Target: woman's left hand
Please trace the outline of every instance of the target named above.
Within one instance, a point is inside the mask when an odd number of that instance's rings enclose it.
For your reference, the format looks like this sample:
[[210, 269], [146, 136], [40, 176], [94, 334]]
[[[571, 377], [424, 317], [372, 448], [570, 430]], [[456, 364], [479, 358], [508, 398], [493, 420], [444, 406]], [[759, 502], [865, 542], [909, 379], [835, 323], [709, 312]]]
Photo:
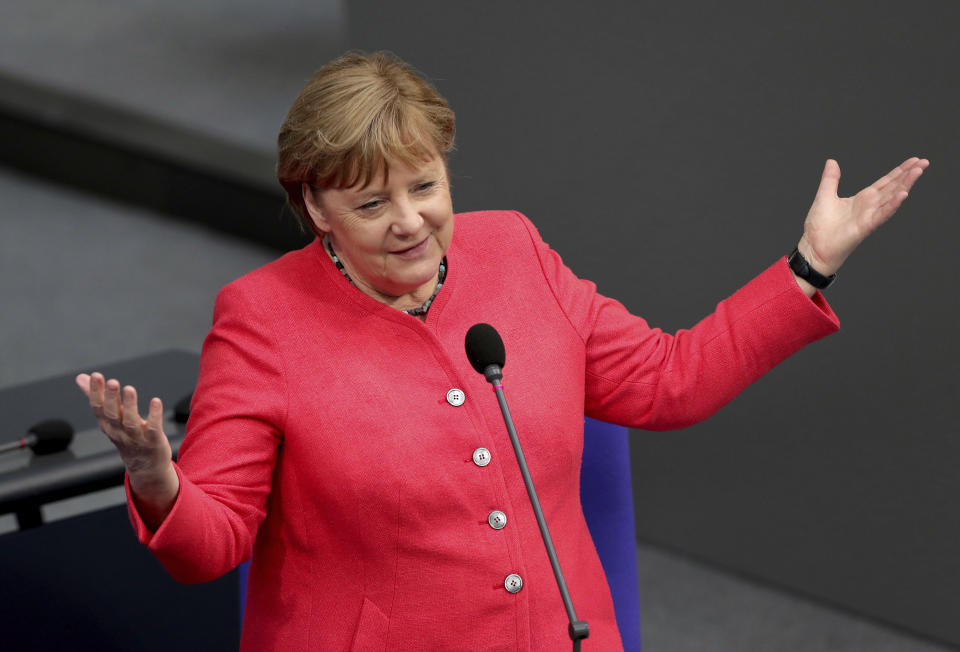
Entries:
[[868, 235], [889, 219], [908, 195], [909, 190], [929, 164], [929, 160], [913, 157], [908, 159], [881, 178], [852, 197], [840, 198], [837, 193], [841, 173], [838, 163], [831, 159], [826, 162], [818, 191], [804, 223], [804, 233], [798, 246], [799, 251], [815, 270], [826, 277], [834, 274], [853, 251]]

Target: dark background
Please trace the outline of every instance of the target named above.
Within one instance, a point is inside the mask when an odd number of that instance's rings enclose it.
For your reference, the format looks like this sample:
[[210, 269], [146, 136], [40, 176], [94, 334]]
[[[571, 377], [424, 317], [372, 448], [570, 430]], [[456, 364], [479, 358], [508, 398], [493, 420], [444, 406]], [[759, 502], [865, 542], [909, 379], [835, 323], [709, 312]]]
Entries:
[[[681, 432], [635, 432], [632, 442], [638, 539], [952, 645], [960, 643], [960, 599], [958, 431], [952, 420], [958, 389], [956, 218], [958, 79], [960, 4], [945, 2], [824, 2], [530, 3], [346, 2], [337, 30], [325, 30], [290, 3], [284, 27], [237, 35], [223, 50], [236, 65], [269, 80], [269, 103], [242, 97], [218, 114], [199, 105], [194, 124], [150, 94], [120, 93], [99, 105], [88, 92], [103, 76], [92, 72], [89, 85], [74, 85], [54, 65], [37, 74], [41, 99], [67, 108], [57, 113], [30, 111], [31, 93], [1, 78], [3, 154], [11, 169], [36, 174], [281, 248], [298, 241], [269, 178], [270, 143], [297, 88], [312, 69], [346, 48], [391, 49], [430, 77], [458, 113], [457, 150], [451, 158], [456, 209], [511, 208], [525, 212], [575, 271], [655, 325], [671, 331], [694, 324], [726, 296], [796, 245], [826, 157], [836, 158], [842, 167], [841, 194], [852, 194], [912, 154], [933, 162], [899, 213], [852, 256], [827, 294], [843, 330], [788, 360], [709, 421]], [[126, 345], [113, 338], [79, 340], [45, 368], [67, 369], [164, 348], [162, 334]], [[257, 88], [223, 73], [203, 79], [201, 62], [165, 77], [173, 107], [194, 88]], [[190, 295], [190, 312], [208, 321], [213, 298]], [[27, 373], [35, 367], [29, 346], [10, 353]], [[153, 35], [161, 47], [169, 32], [190, 24], [188, 14]], [[108, 314], [77, 319], [77, 329], [97, 329]], [[8, 74], [17, 60], [10, 48], [0, 58]], [[21, 372], [10, 366], [2, 380], [11, 385]], [[47, 303], [82, 301], [73, 291]], [[184, 55], [177, 41], [170, 48], [171, 62]], [[20, 220], [27, 204], [2, 217]], [[64, 242], [52, 255], [75, 255]], [[222, 21], [240, 20], [224, 6]], [[18, 252], [7, 242], [7, 262]]]

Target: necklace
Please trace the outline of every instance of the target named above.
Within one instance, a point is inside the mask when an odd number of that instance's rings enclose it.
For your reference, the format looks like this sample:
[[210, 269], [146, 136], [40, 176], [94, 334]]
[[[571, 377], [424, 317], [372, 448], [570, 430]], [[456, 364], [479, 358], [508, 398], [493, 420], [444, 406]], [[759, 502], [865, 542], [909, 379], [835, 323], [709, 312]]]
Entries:
[[[439, 266], [438, 273], [438, 282], [430, 298], [423, 304], [419, 307], [407, 310], [400, 311], [413, 316], [421, 316], [426, 315], [430, 307], [443, 285], [445, 279], [447, 267], [447, 258], [444, 256]], [[337, 268], [343, 275], [354, 287], [358, 287], [351, 277], [348, 274], [339, 258], [333, 249], [331, 240], [328, 233], [324, 239], [324, 243], [331, 257]]]

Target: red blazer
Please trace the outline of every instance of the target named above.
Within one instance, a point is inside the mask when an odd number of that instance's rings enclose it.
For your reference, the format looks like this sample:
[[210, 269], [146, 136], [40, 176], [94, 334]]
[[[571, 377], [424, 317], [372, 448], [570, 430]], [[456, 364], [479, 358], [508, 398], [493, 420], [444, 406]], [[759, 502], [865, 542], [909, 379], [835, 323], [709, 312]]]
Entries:
[[[838, 329], [838, 321], [819, 293], [811, 300], [801, 292], [783, 258], [724, 302], [694, 328], [670, 335], [652, 327], [572, 274], [526, 219], [513, 212], [481, 212], [457, 215], [447, 278], [424, 323], [375, 301], [347, 283], [316, 241], [227, 285], [217, 297], [212, 330], [205, 341], [191, 416], [177, 466], [182, 488], [172, 511], [155, 534], [146, 529], [128, 500], [136, 533], [177, 580], [196, 583], [216, 578], [252, 555], [242, 650], [562, 650], [569, 646], [565, 613], [491, 387], [471, 367], [464, 353], [464, 332], [477, 321], [491, 323], [507, 345], [504, 386], [578, 615], [592, 628], [583, 650], [621, 650], [611, 597], [578, 501], [583, 415], [645, 429], [675, 429], [705, 419], [778, 362], [806, 344]], [[487, 518], [495, 509], [505, 513], [506, 526], [495, 530]], [[518, 592], [508, 592], [504, 580], [514, 573], [523, 580]], [[489, 464], [474, 462], [477, 448], [489, 450]]]

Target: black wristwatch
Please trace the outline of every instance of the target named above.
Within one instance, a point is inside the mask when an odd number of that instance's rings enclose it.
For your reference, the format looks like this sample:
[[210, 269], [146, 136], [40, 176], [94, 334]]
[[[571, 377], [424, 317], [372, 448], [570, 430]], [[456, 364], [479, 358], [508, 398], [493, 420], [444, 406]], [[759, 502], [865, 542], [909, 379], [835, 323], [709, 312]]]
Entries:
[[820, 290], [825, 289], [835, 282], [838, 276], [836, 273], [828, 277], [821, 274], [812, 268], [809, 263], [802, 255], [796, 247], [788, 258], [788, 263], [793, 272], [799, 277], [809, 283], [814, 287]]

